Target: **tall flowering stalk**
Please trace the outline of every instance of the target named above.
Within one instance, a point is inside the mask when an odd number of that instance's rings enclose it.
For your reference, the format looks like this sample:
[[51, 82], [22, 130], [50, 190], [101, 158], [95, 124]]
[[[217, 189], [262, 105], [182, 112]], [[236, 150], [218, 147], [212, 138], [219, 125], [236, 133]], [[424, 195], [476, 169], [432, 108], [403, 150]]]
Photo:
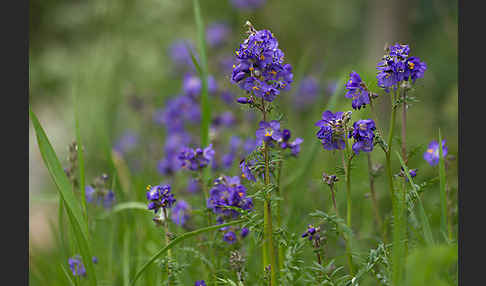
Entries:
[[[170, 185], [162, 185], [152, 186], [148, 185], [147, 190], [146, 197], [149, 202], [148, 207], [149, 210], [153, 210], [155, 215], [153, 221], [158, 225], [164, 224], [165, 235], [165, 239], [166, 247], [170, 242], [170, 237], [169, 228], [168, 224], [169, 218], [167, 214], [167, 209], [172, 207], [176, 201], [176, 200], [171, 192], [171, 188]], [[170, 248], [167, 252], [167, 256], [168, 260], [167, 265], [168, 285], [170, 285], [170, 272], [171, 252]], [[163, 217], [160, 217], [160, 209], [162, 209], [162, 213]]]
[[404, 226], [405, 220], [406, 181], [404, 178], [401, 191], [396, 197], [393, 179], [391, 161], [392, 140], [394, 132], [396, 117], [396, 112], [399, 106], [400, 101], [402, 101], [402, 115], [401, 150], [403, 159], [407, 162], [406, 145], [406, 120], [407, 98], [406, 93], [410, 87], [410, 82], [415, 83], [416, 79], [423, 77], [425, 71], [427, 67], [425, 63], [420, 61], [418, 57], [409, 57], [410, 47], [406, 45], [396, 43], [396, 44], [390, 47], [386, 48], [384, 56], [377, 66], [378, 75], [377, 73], [378, 86], [382, 87], [388, 94], [392, 88], [393, 90], [391, 101], [391, 116], [389, 132], [385, 150], [387, 175], [390, 189], [392, 196], [392, 204], [394, 221], [394, 242], [392, 274], [392, 282], [395, 284], [402, 279], [402, 272], [401, 261], [405, 254], [400, 240], [406, 236], [406, 230]]
[[[273, 143], [282, 141], [282, 134], [277, 120], [268, 122], [267, 118], [271, 108], [271, 103], [280, 95], [280, 91], [289, 89], [292, 81], [292, 67], [288, 64], [283, 64], [284, 54], [278, 47], [278, 41], [269, 30], [256, 30], [251, 23], [247, 21], [248, 31], [248, 37], [235, 52], [237, 64], [233, 65], [232, 78], [232, 82], [239, 85], [240, 88], [246, 91], [246, 96], [238, 98], [236, 101], [242, 104], [247, 104], [261, 111], [263, 119], [256, 134], [263, 144], [264, 176], [264, 182], [265, 186], [270, 187], [270, 158], [269, 149]], [[277, 268], [272, 235], [273, 231], [271, 205], [271, 192], [265, 194], [264, 206], [263, 269], [270, 269], [270, 285], [276, 285], [276, 278]]]

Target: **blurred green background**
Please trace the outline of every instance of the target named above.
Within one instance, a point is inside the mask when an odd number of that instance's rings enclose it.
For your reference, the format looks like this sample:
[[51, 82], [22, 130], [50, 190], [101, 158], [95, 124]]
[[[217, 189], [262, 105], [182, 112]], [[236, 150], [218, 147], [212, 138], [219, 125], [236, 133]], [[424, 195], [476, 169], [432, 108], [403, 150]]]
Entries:
[[[151, 122], [152, 111], [163, 106], [167, 98], [181, 93], [183, 73], [175, 69], [169, 54], [169, 47], [175, 40], [186, 39], [195, 46], [197, 37], [192, 1], [150, 0], [129, 1], [125, 0], [86, 1], [30, 0], [29, 66], [30, 104], [42, 124], [64, 166], [68, 152], [67, 146], [74, 138], [74, 96], [78, 98], [87, 169], [87, 182], [104, 171], [111, 175], [114, 171], [110, 156], [111, 147], [127, 129], [136, 132], [140, 143], [131, 156], [138, 158], [138, 167], [132, 167], [133, 193], [117, 193], [117, 200], [144, 200], [144, 185], [165, 180], [156, 170], [156, 162], [161, 158], [165, 131]], [[427, 144], [438, 137], [438, 127], [442, 131], [451, 155], [456, 155], [458, 148], [458, 108], [457, 1], [340, 0], [266, 1], [263, 6], [253, 11], [239, 11], [226, 0], [205, 0], [200, 2], [205, 25], [218, 21], [225, 21], [232, 29], [229, 41], [218, 49], [207, 48], [210, 74], [215, 77], [220, 90], [230, 90], [238, 95], [238, 89], [229, 82], [230, 74], [222, 73], [217, 61], [235, 50], [245, 36], [244, 22], [249, 19], [257, 29], [269, 29], [275, 34], [288, 62], [294, 67], [295, 82], [291, 91], [283, 94], [279, 104], [286, 115], [285, 123], [296, 135], [304, 138], [300, 159], [289, 161], [284, 170], [284, 178], [291, 177], [305, 166], [317, 129], [313, 125], [321, 116], [331, 93], [322, 88], [314, 104], [304, 111], [296, 109], [293, 100], [300, 78], [309, 75], [315, 76], [323, 86], [343, 79], [353, 70], [359, 73], [370, 86], [375, 83], [376, 64], [383, 54], [384, 45], [398, 42], [410, 44], [412, 55], [419, 57], [428, 64], [424, 79], [418, 80], [413, 94], [419, 102], [413, 104], [408, 113], [408, 145], [421, 147], [419, 154], [409, 160], [409, 167], [419, 169], [416, 183], [437, 176], [437, 167], [431, 167], [421, 158]], [[62, 278], [53, 278], [57, 270], [49, 270], [48, 264], [60, 265], [64, 258], [56, 246], [57, 197], [55, 188], [42, 162], [31, 127], [29, 161], [31, 285], [64, 285]], [[329, 211], [329, 194], [319, 181], [323, 171], [332, 172], [339, 162], [339, 155], [319, 149], [304, 177], [288, 186], [289, 207], [284, 211], [289, 230], [301, 234], [312, 220], [307, 214], [316, 209]], [[353, 175], [353, 225], [364, 249], [375, 247], [374, 224], [367, 182], [366, 157], [359, 155]], [[103, 230], [96, 235], [101, 241], [95, 248], [101, 251], [105, 247], [122, 247], [123, 235], [121, 224], [152, 228], [150, 216], [121, 217], [113, 227], [120, 230], [110, 234], [120, 239], [112, 243], [103, 238]], [[440, 217], [438, 182], [424, 193], [424, 203], [434, 230], [438, 230]], [[455, 229], [457, 222], [457, 159], [448, 167], [448, 182], [451, 192]], [[244, 122], [245, 110], [236, 105], [226, 105], [216, 96], [211, 96], [213, 115], [230, 108]], [[381, 213], [388, 213], [391, 207], [383, 176], [376, 180]], [[111, 265], [113, 274], [100, 275], [107, 285], [121, 285], [116, 265]], [[130, 266], [130, 275], [146, 259], [135, 246], [129, 250], [135, 255]], [[387, 99], [382, 91], [383, 99], [379, 105], [381, 126], [388, 127]], [[336, 110], [351, 110], [350, 102], [341, 91]], [[345, 210], [344, 186], [338, 185], [338, 203]], [[243, 124], [238, 134], [253, 134], [253, 127]], [[381, 150], [373, 153], [374, 160], [383, 162]], [[357, 112], [353, 120], [369, 115], [366, 110]], [[143, 103], [140, 109], [133, 109], [133, 99]], [[236, 165], [231, 175], [238, 175]], [[132, 242], [140, 238], [132, 234]], [[313, 255], [308, 248], [307, 258]], [[257, 264], [249, 268], [259, 269]], [[138, 226], [140, 220], [147, 221]]]

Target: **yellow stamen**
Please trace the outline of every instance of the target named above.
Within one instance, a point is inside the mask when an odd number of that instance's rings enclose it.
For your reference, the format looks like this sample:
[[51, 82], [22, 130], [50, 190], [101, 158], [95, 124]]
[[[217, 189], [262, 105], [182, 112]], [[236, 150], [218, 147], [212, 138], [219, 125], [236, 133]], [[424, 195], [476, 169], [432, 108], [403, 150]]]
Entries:
[[267, 131], [265, 135], [266, 137], [271, 136], [272, 136], [272, 132]]
[[244, 173], [242, 174], [241, 175], [242, 178], [246, 178], [245, 174]]
[[250, 67], [249, 70], [252, 71], [255, 69], [252, 67]]
[[432, 148], [430, 148], [426, 151], [431, 154], [435, 152], [434, 151]]
[[277, 74], [277, 72], [273, 70], [269, 72], [272, 74], [275, 75]]
[[236, 66], [234, 63], [232, 67], [235, 68]]
[[147, 185], [146, 189], [149, 190], [153, 187], [151, 185]]
[[243, 197], [244, 193], [242, 192], [240, 192], [238, 193], [240, 197]]
[[410, 69], [414, 69], [415, 64], [413, 62], [409, 62], [408, 64]]
[[253, 86], [252, 89], [255, 90], [259, 90], [260, 88], [256, 86]]
[[260, 56], [260, 60], [264, 60], [265, 58], [263, 54]]

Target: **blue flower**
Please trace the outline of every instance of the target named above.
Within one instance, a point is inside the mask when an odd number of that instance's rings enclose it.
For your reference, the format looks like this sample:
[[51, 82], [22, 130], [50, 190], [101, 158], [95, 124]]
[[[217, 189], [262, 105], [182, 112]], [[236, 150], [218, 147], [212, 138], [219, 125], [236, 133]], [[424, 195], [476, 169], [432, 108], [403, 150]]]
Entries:
[[83, 264], [80, 256], [79, 255], [75, 255], [74, 257], [68, 259], [69, 268], [71, 269], [73, 276], [86, 276], [86, 270], [84, 264]]
[[280, 90], [287, 90], [293, 80], [292, 67], [288, 64], [283, 64], [284, 53], [279, 49], [277, 40], [269, 30], [265, 30], [257, 31], [251, 28], [250, 36], [239, 46], [241, 47], [235, 51], [237, 63], [233, 65], [232, 78], [232, 82], [239, 85], [240, 88], [246, 91], [250, 94], [250, 98], [245, 102], [242, 98], [237, 101], [241, 103], [247, 103], [254, 96], [265, 100], [271, 102], [280, 94]]
[[148, 202], [149, 200], [148, 207], [149, 210], [154, 210], [154, 213], [157, 213], [160, 208], [171, 208], [176, 201], [172, 193], [171, 194], [171, 189], [170, 185], [157, 185], [153, 187], [149, 185], [147, 188], [147, 191], [146, 195]]
[[352, 147], [352, 148], [357, 156], [361, 151], [366, 152], [370, 152], [373, 150], [374, 130], [376, 129], [375, 122], [370, 119], [366, 120], [360, 120], [356, 121], [353, 125], [353, 130], [349, 132], [349, 138], [354, 138], [355, 142]]
[[315, 126], [320, 127], [320, 128], [316, 135], [318, 139], [320, 139], [324, 149], [329, 150], [335, 150], [333, 149], [341, 150], [345, 148], [344, 133], [343, 112], [337, 112], [334, 114], [328, 110], [322, 113], [322, 119], [315, 123]]
[[[439, 152], [439, 144], [437, 141], [433, 140], [429, 144], [427, 149], [423, 156], [424, 159], [432, 166], [434, 166], [438, 164], [440, 159]], [[445, 158], [448, 152], [448, 149], [446, 145], [446, 140], [442, 140], [443, 158]]]
[[195, 282], [195, 286], [206, 286], [206, 284], [204, 280], [198, 280]]
[[277, 120], [273, 120], [269, 122], [264, 121], [260, 121], [259, 125], [259, 129], [256, 130], [256, 137], [259, 142], [260, 142], [264, 141], [268, 143], [272, 141], [272, 140], [278, 142], [282, 140], [282, 133], [280, 129], [280, 124]]
[[359, 75], [354, 71], [350, 73], [350, 80], [346, 83], [345, 88], [347, 89], [347, 93], [345, 95], [346, 98], [353, 98], [352, 105], [353, 109], [360, 109], [366, 105], [366, 104], [370, 104], [370, 95], [368, 90], [366, 86]]
[[223, 239], [224, 241], [230, 244], [232, 244], [236, 242], [236, 235], [233, 231], [229, 231], [224, 234]]
[[188, 203], [186, 201], [182, 200], [178, 200], [174, 206], [171, 212], [171, 218], [174, 223], [181, 226], [184, 226], [186, 222], [189, 218], [190, 207]]

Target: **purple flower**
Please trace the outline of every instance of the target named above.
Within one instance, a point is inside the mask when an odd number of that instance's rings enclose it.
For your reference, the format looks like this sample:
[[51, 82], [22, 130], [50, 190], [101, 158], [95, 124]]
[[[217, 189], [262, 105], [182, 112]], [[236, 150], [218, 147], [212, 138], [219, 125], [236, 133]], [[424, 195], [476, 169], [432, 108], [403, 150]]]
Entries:
[[320, 127], [320, 128], [316, 135], [321, 141], [324, 149], [329, 150], [333, 150], [335, 149], [340, 150], [345, 148], [344, 133], [344, 125], [343, 118], [344, 112], [337, 112], [334, 114], [328, 110], [322, 113], [322, 119], [315, 123], [315, 126]]
[[[440, 159], [439, 152], [439, 143], [435, 140], [430, 142], [426, 151], [423, 156], [426, 161], [432, 166], [434, 166], [438, 164]], [[445, 158], [448, 152], [448, 149], [446, 145], [446, 140], [442, 140], [443, 158]]]
[[256, 9], [262, 6], [265, 2], [265, 0], [231, 0], [231, 4], [236, 8], [245, 11], [251, 11]]
[[294, 101], [297, 108], [302, 109], [306, 108], [313, 104], [318, 96], [319, 90], [319, 86], [318, 82], [316, 78], [311, 76], [306, 76], [308, 77], [303, 78], [298, 87], [295, 97]]
[[206, 284], [204, 280], [198, 280], [195, 282], [195, 286], [206, 286]]
[[210, 47], [217, 47], [225, 43], [228, 39], [231, 33], [231, 29], [230, 28], [227, 24], [223, 23], [211, 23], [207, 28], [206, 32], [206, 36], [207, 42]]
[[188, 147], [184, 147], [178, 156], [179, 161], [182, 168], [186, 168], [190, 170], [195, 171], [199, 170], [209, 165], [213, 161], [214, 155], [214, 151], [212, 148], [212, 143], [209, 146], [203, 149], [199, 148], [193, 149]]
[[245, 228], [241, 228], [241, 230], [240, 234], [242, 238], [245, 238], [249, 233], [250, 232], [248, 228], [244, 227]]
[[92, 186], [88, 185], [85, 188], [85, 192], [86, 202], [91, 203], [94, 201], [94, 198], [96, 194], [95, 190]]
[[346, 83], [345, 88], [347, 89], [347, 93], [345, 95], [346, 98], [353, 98], [352, 105], [353, 109], [360, 109], [366, 105], [366, 104], [370, 104], [370, 95], [368, 90], [366, 86], [359, 75], [354, 71], [350, 73], [350, 80]]
[[293, 141], [288, 144], [290, 145], [288, 145], [291, 150], [293, 156], [297, 156], [300, 152], [300, 145], [303, 141], [303, 139], [299, 137], [298, 137]]
[[188, 192], [193, 193], [193, 194], [198, 192], [200, 191], [200, 187], [199, 183], [197, 179], [190, 179], [188, 183], [188, 184], [187, 188]]
[[112, 207], [114, 203], [115, 199], [115, 195], [113, 191], [112, 190], [108, 190], [104, 196], [103, 199], [103, 207], [106, 209], [108, 209]]
[[244, 159], [240, 162], [240, 168], [242, 172], [241, 178], [245, 178], [254, 182], [256, 182], [256, 179], [252, 173], [249, 167], [246, 163]]
[[411, 57], [407, 59], [406, 64], [407, 70], [406, 75], [406, 79], [404, 80], [408, 80], [409, 76], [411, 78], [413, 83], [415, 83], [416, 79], [421, 78], [423, 77], [425, 72], [427, 68], [427, 66], [425, 62], [421, 62], [419, 58], [417, 57]]
[[300, 237], [309, 237], [309, 240], [318, 240], [320, 237], [318, 233], [319, 231], [319, 227], [317, 227], [317, 228], [312, 225], [309, 224], [307, 229], [306, 232]]
[[371, 152], [373, 149], [374, 130], [376, 129], [375, 122], [370, 119], [366, 120], [360, 120], [356, 121], [353, 125], [353, 130], [349, 132], [349, 138], [354, 138], [355, 142], [352, 147], [352, 148], [357, 156], [361, 151], [366, 152]]
[[224, 241], [230, 244], [232, 244], [236, 242], [236, 235], [233, 231], [229, 231], [224, 234], [223, 239]]
[[146, 197], [149, 202], [148, 207], [149, 210], [154, 210], [154, 213], [157, 213], [160, 208], [171, 208], [176, 201], [172, 193], [171, 194], [171, 189], [170, 185], [157, 185], [153, 187], [149, 185], [147, 189]]
[[137, 145], [138, 141], [138, 137], [135, 133], [130, 131], [126, 131], [118, 140], [115, 144], [113, 148], [115, 151], [121, 154], [125, 154], [127, 152], [131, 150]]
[[235, 117], [231, 111], [226, 111], [221, 114], [215, 117], [212, 121], [212, 126], [215, 127], [223, 126], [225, 127], [229, 127], [233, 126], [236, 122], [236, 118]]
[[221, 221], [223, 218], [237, 218], [241, 213], [231, 208], [239, 208], [243, 210], [253, 210], [253, 204], [252, 199], [246, 196], [246, 188], [242, 185], [238, 176], [233, 177], [223, 176], [216, 179], [212, 188], [210, 191], [210, 196], [207, 201], [207, 207], [217, 214], [221, 215]]
[[188, 203], [186, 201], [182, 200], [178, 200], [174, 206], [174, 207], [171, 212], [171, 218], [174, 223], [178, 225], [183, 226], [189, 218], [190, 207]]
[[409, 57], [410, 50], [409, 46], [396, 43], [396, 44], [388, 48], [382, 59], [377, 65], [378, 75], [377, 73], [378, 86], [384, 88], [386, 92], [389, 92], [390, 87], [397, 88], [399, 83], [411, 79], [414, 84], [417, 78], [422, 78], [427, 67], [425, 63], [420, 61], [420, 59], [416, 57]]
[[[250, 35], [236, 51], [236, 57], [237, 63], [233, 65], [232, 78], [232, 82], [239, 85], [240, 88], [248, 92], [252, 96], [258, 97], [270, 102], [274, 100], [280, 93], [280, 90], [287, 90], [293, 80], [292, 67], [288, 64], [283, 64], [283, 52], [279, 49], [277, 40], [269, 30], [265, 30], [257, 31], [252, 29]], [[238, 101], [243, 103], [243, 99]]]
[[69, 268], [71, 269], [73, 276], [86, 276], [86, 270], [84, 264], [83, 264], [80, 256], [79, 255], [75, 255], [74, 257], [68, 259]]
[[280, 123], [276, 120], [269, 121], [271, 122], [260, 121], [259, 125], [259, 129], [256, 130], [256, 137], [258, 141], [259, 142], [260, 142], [264, 141], [268, 143], [272, 141], [272, 140], [278, 142], [282, 140], [282, 133], [280, 130]]
[[185, 68], [189, 67], [194, 70], [194, 65], [191, 56], [191, 52], [197, 58], [198, 57], [193, 45], [186, 40], [177, 40], [170, 46], [169, 51], [170, 57], [177, 68]]
[[[183, 87], [184, 93], [185, 95], [190, 97], [193, 98], [197, 98], [201, 93], [202, 87], [202, 83], [201, 79], [197, 76], [190, 73], [187, 73], [184, 77]], [[208, 76], [208, 92], [209, 94], [213, 94], [217, 89], [217, 84], [213, 76]]]

